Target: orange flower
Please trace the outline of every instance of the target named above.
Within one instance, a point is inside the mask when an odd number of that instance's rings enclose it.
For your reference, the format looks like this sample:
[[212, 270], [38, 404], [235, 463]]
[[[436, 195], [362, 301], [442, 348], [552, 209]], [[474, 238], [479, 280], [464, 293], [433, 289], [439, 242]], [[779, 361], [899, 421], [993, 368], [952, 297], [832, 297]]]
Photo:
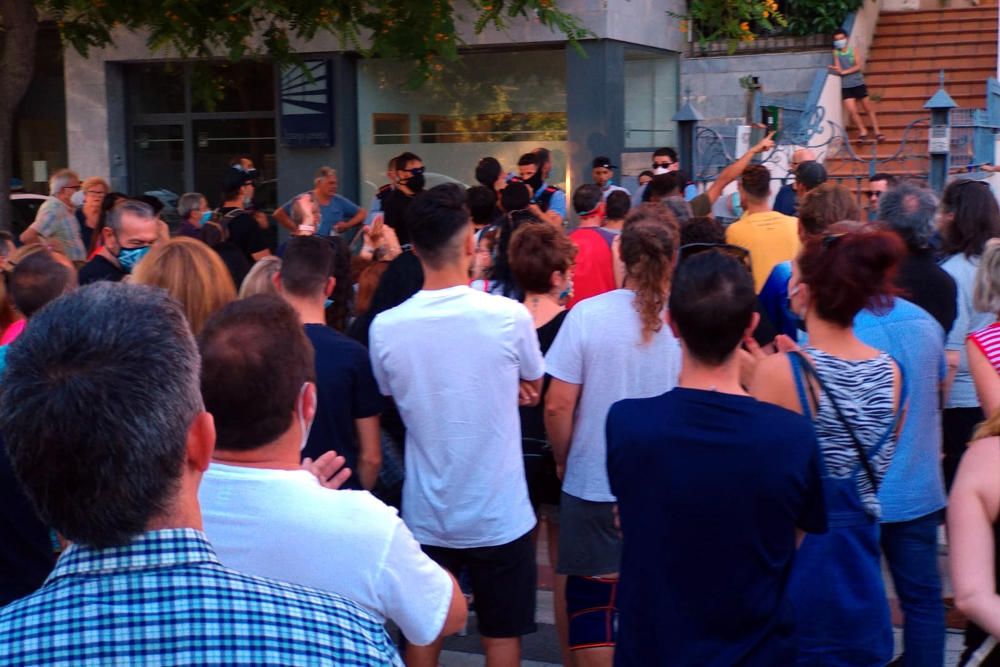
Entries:
[[749, 27], [749, 23], [747, 22], [741, 22], [739, 28], [744, 32], [749, 32], [750, 28]]

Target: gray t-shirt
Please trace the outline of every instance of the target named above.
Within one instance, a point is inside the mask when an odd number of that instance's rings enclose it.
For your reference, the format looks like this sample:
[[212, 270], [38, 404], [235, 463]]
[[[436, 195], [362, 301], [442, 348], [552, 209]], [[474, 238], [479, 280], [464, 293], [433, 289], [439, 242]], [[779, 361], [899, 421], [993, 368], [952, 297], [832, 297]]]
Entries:
[[940, 266], [954, 279], [957, 289], [957, 317], [947, 339], [946, 351], [960, 351], [960, 363], [946, 403], [946, 408], [979, 407], [979, 402], [969, 368], [965, 345], [967, 335], [991, 324], [996, 318], [995, 314], [978, 311], [973, 308], [973, 295], [976, 271], [980, 260], [978, 256], [970, 258], [959, 252], [946, 259]]
[[547, 374], [568, 383], [583, 385], [574, 420], [573, 434], [562, 489], [572, 496], [594, 502], [614, 502], [607, 476], [605, 423], [611, 405], [622, 399], [654, 397], [673, 389], [676, 385], [681, 365], [681, 349], [666, 323], [648, 342], [643, 342], [641, 320], [633, 304], [635, 292], [620, 288], [582, 301], [571, 309], [545, 359]]
[[[856, 62], [856, 58], [853, 48], [849, 48], [844, 52], [834, 50], [834, 55], [841, 69], [845, 70], [854, 66]], [[850, 74], [842, 76], [842, 88], [851, 88], [863, 85], [864, 81], [863, 75], [860, 70]]]

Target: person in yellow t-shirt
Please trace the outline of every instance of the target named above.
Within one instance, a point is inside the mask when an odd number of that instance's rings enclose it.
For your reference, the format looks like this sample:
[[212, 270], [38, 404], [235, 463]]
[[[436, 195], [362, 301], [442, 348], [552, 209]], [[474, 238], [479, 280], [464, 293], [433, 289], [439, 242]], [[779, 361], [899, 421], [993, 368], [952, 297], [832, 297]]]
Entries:
[[794, 259], [800, 248], [797, 218], [781, 214], [771, 209], [769, 202], [771, 173], [762, 165], [750, 165], [744, 170], [739, 183], [739, 192], [745, 214], [726, 229], [726, 243], [743, 247], [750, 251], [755, 290], [759, 293], [773, 268], [778, 263]]

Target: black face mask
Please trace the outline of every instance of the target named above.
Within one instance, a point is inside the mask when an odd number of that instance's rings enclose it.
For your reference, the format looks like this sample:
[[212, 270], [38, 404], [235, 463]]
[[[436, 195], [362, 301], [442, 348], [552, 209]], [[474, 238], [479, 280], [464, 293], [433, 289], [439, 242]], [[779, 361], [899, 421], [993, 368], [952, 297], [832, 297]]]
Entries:
[[423, 190], [425, 185], [425, 178], [422, 172], [418, 174], [415, 174], [406, 180], [405, 184], [409, 189], [415, 193]]
[[543, 184], [543, 180], [540, 171], [536, 171], [534, 175], [527, 179], [522, 179], [526, 184], [530, 186], [535, 196], [539, 195], [539, 190]]

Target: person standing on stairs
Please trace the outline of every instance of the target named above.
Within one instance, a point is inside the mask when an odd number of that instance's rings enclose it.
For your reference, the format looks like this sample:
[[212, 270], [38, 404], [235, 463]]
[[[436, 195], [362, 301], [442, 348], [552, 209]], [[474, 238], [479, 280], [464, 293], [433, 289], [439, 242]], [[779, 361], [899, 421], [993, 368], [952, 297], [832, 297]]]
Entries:
[[839, 29], [834, 35], [833, 65], [829, 65], [829, 70], [842, 78], [842, 99], [850, 117], [857, 128], [859, 140], [864, 141], [868, 136], [868, 131], [861, 117], [861, 111], [868, 115], [877, 142], [885, 141], [886, 137], [881, 133], [873, 103], [869, 98], [862, 71], [863, 63], [852, 47], [848, 47], [848, 33]]

